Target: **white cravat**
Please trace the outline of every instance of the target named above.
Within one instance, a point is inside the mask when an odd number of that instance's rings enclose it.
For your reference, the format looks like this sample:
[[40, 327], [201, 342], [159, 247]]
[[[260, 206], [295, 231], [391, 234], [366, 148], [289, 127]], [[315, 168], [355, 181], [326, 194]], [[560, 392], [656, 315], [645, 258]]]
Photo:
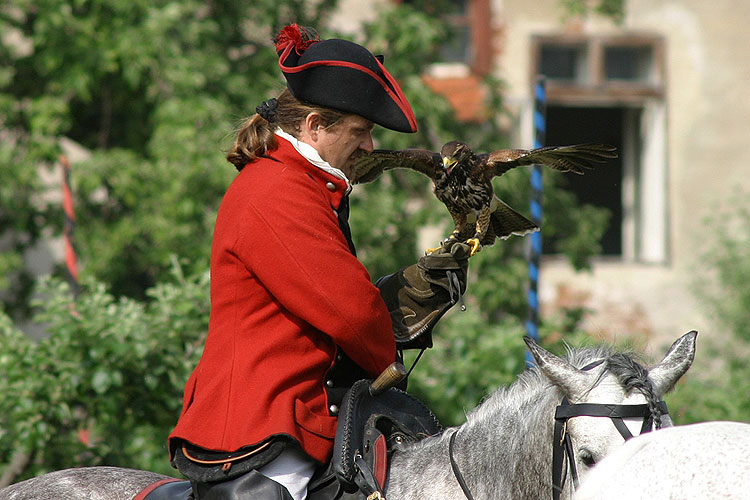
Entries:
[[344, 172], [332, 166], [321, 158], [317, 150], [309, 144], [301, 141], [279, 128], [274, 131], [276, 135], [289, 141], [298, 152], [313, 165], [336, 177], [345, 181], [347, 186], [347, 195], [352, 189], [348, 179]]

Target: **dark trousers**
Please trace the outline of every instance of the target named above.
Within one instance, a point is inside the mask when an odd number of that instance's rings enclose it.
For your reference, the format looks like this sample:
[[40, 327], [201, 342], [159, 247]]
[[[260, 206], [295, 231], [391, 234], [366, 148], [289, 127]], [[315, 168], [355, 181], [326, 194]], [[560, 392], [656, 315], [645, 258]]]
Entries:
[[292, 496], [284, 486], [254, 470], [252, 470], [244, 474], [228, 481], [205, 483], [192, 481], [193, 494], [196, 500], [293, 500]]

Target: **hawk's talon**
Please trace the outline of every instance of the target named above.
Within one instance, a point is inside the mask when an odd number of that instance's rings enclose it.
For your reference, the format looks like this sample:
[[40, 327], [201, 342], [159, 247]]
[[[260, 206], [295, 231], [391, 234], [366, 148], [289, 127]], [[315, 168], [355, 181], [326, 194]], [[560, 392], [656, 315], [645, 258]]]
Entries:
[[445, 251], [449, 251], [452, 245], [451, 244], [457, 241], [458, 230], [453, 232], [453, 233], [441, 241], [440, 246], [433, 248], [429, 248], [425, 250], [425, 255], [431, 254], [439, 250]]
[[439, 247], [425, 249], [425, 255], [429, 255], [437, 251], [442, 249], [442, 244], [441, 246], [437, 246]]
[[477, 238], [471, 238], [464, 242], [472, 247], [470, 254], [470, 257], [474, 256], [475, 254], [479, 252], [481, 248], [481, 244], [479, 239]]

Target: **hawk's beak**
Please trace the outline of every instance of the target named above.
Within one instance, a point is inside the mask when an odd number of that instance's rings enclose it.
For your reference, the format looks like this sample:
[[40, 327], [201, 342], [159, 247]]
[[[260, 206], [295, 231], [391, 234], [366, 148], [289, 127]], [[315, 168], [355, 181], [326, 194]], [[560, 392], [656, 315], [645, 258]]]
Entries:
[[443, 157], [443, 165], [446, 170], [447, 174], [450, 174], [451, 171], [456, 164], [457, 162], [454, 158], [450, 157]]

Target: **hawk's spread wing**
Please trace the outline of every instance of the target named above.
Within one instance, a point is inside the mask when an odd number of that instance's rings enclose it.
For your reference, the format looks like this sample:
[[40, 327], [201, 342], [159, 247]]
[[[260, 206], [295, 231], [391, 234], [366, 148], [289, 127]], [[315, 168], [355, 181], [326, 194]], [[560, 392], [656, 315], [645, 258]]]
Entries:
[[617, 157], [616, 148], [602, 144], [578, 144], [580, 145], [545, 147], [531, 150], [511, 149], [501, 150], [486, 154], [478, 155], [481, 161], [496, 177], [515, 167], [541, 164], [563, 172], [570, 171], [579, 174], [583, 174], [584, 170], [593, 168], [595, 163], [602, 163], [608, 159]]
[[392, 150], [377, 150], [363, 155], [356, 159], [352, 167], [352, 183], [357, 184], [373, 182], [386, 170], [397, 168], [408, 168], [419, 172], [435, 180], [435, 168], [442, 168], [440, 155], [431, 151], [420, 149], [408, 149], [400, 151]]

